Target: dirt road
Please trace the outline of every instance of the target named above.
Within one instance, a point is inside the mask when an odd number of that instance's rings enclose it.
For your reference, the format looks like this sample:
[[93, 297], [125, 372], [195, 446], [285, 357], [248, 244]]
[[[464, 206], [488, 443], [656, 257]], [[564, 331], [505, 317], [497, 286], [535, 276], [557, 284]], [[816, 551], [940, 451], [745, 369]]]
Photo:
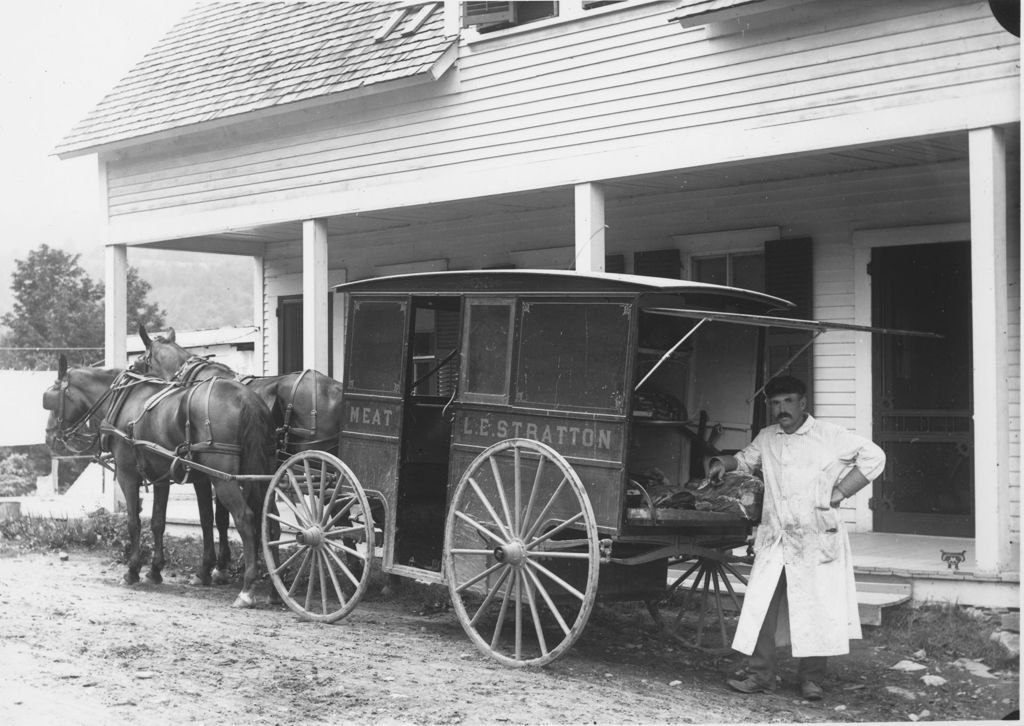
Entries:
[[[866, 683], [860, 670], [840, 670], [830, 696], [820, 703], [802, 702], [791, 684], [773, 695], [746, 697], [727, 692], [722, 680], [740, 661], [696, 652], [665, 641], [642, 611], [625, 617], [620, 610], [597, 608], [581, 640], [568, 655], [544, 669], [508, 669], [484, 657], [468, 642], [455, 616], [425, 591], [392, 599], [369, 597], [343, 622], [327, 626], [298, 621], [288, 610], [268, 604], [265, 583], [260, 606], [247, 612], [229, 608], [237, 587], [197, 588], [183, 584], [187, 578], [169, 576], [163, 586], [121, 586], [122, 567], [97, 554], [73, 551], [65, 562], [52, 553], [0, 557], [0, 724], [284, 724], [407, 723], [458, 724], [794, 722], [902, 720], [926, 704], [894, 704], [878, 696], [881, 684]], [[982, 698], [992, 707], [968, 718], [991, 718], [1008, 710], [1005, 699], [1016, 694], [1016, 680], [996, 680]], [[931, 719], [964, 719], [963, 713], [932, 711]], [[871, 658], [871, 644], [861, 642], [860, 653]]]

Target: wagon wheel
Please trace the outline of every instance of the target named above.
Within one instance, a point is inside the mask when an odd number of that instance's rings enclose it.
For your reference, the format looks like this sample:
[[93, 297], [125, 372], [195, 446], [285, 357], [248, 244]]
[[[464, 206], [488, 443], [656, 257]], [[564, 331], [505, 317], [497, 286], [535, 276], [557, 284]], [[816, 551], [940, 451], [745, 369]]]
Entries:
[[[674, 638], [685, 645], [701, 650], [729, 650], [730, 640], [726, 627], [727, 611], [739, 614], [741, 603], [729, 576], [746, 587], [747, 579], [734, 565], [728, 549], [718, 552], [710, 551], [684, 558], [677, 563], [686, 568], [668, 587], [661, 604], [677, 608], [675, 615], [669, 621], [656, 616], [656, 621]], [[705, 647], [703, 641], [706, 625], [708, 630], [717, 627], [721, 648]], [[689, 624], [684, 627], [684, 619], [689, 619], [691, 608], [696, 627], [692, 640], [687, 640], [682, 634], [689, 629]]]
[[447, 515], [444, 550], [445, 574], [454, 607], [461, 624], [478, 649], [497, 660], [512, 666], [544, 665], [561, 656], [580, 636], [596, 600], [600, 555], [596, 524], [590, 501], [577, 474], [561, 455], [545, 444], [525, 439], [509, 439], [491, 446], [476, 457], [461, 477]]
[[[373, 523], [368, 500], [357, 478], [343, 462], [331, 454], [315, 449], [294, 454], [280, 467], [271, 481], [266, 495], [262, 525], [263, 554], [274, 587], [290, 609], [306, 619], [332, 623], [346, 616], [357, 604], [366, 590], [375, 553]], [[271, 522], [280, 525], [280, 538], [271, 540]]]

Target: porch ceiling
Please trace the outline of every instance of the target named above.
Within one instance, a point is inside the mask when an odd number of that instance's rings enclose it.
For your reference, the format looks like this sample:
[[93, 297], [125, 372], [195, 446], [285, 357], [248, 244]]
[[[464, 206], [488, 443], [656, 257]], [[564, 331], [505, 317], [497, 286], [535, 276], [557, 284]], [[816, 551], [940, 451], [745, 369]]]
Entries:
[[[846, 173], [967, 161], [968, 141], [965, 132], [929, 138], [923, 138], [785, 157], [766, 157], [761, 159], [639, 176], [600, 180], [605, 189], [608, 207], [634, 198], [702, 191]], [[573, 187], [558, 187], [424, 205], [402, 206], [365, 213], [333, 216], [328, 220], [328, 233], [332, 236], [366, 234], [407, 227], [411, 225], [456, 222], [514, 210], [538, 211], [564, 208], [573, 204]], [[215, 235], [163, 241], [146, 246], [152, 248], [250, 255], [263, 244], [301, 240], [301, 221], [295, 221], [232, 231]], [[1011, 159], [1019, 157], [1019, 136], [1007, 134]]]

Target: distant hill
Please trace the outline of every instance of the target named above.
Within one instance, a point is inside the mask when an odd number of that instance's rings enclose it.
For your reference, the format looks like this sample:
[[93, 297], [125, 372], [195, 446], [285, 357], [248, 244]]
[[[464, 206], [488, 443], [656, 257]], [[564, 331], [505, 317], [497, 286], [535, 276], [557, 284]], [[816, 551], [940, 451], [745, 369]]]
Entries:
[[141, 277], [152, 285], [149, 300], [166, 311], [166, 321], [169, 326], [184, 329], [202, 329], [253, 324], [252, 315], [253, 305], [252, 260], [246, 257], [151, 251], [141, 251], [134, 254], [129, 251], [129, 263], [138, 268]]
[[[165, 311], [168, 326], [184, 329], [201, 329], [253, 324], [252, 261], [247, 257], [148, 250], [128, 249], [128, 263], [138, 269], [142, 278], [152, 285], [149, 299]], [[23, 250], [0, 250], [0, 315], [10, 311], [13, 302], [10, 287], [15, 260], [26, 259], [29, 252]], [[80, 254], [80, 264], [93, 279], [102, 281], [104, 274], [104, 257], [102, 249], [76, 250], [70, 244], [67, 251]]]

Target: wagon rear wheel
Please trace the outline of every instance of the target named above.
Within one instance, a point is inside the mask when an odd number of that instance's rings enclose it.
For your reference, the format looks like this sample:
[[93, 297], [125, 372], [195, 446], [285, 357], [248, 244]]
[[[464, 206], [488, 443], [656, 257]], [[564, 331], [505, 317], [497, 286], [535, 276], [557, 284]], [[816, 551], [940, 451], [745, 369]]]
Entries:
[[579, 638], [596, 600], [600, 555], [596, 524], [590, 501], [577, 474], [561, 455], [545, 444], [525, 439], [509, 439], [489, 447], [473, 460], [460, 479], [447, 516], [444, 551], [445, 574], [455, 611], [466, 633], [482, 652], [511, 666], [544, 665], [561, 656]]
[[[332, 623], [346, 616], [357, 604], [366, 590], [375, 553], [373, 523], [367, 498], [358, 480], [349, 468], [335, 456], [322, 451], [310, 450], [295, 454], [280, 467], [271, 481], [266, 495], [262, 525], [263, 554], [274, 587], [289, 608], [306, 619]], [[280, 534], [272, 533], [279, 524]]]

